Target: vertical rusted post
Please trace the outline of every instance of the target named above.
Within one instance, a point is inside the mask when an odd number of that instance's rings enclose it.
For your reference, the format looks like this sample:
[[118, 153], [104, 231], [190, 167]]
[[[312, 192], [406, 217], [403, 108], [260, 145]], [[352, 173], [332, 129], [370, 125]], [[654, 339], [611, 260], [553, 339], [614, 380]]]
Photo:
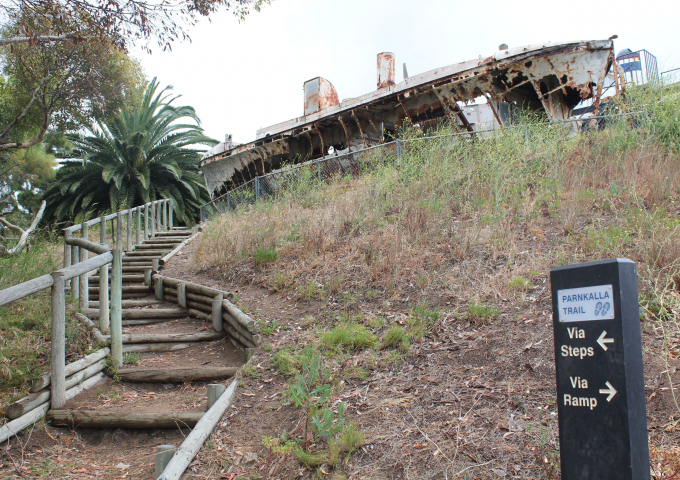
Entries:
[[122, 339], [122, 252], [119, 248], [112, 250], [113, 256], [111, 278], [111, 297], [110, 328], [111, 332], [110, 343], [111, 357], [116, 367], [122, 366], [123, 362]]
[[[84, 272], [80, 277], [80, 291], [79, 304], [81, 308], [89, 308], [89, 272]], [[89, 228], [84, 222], [81, 226], [82, 239], [89, 240]], [[89, 252], [86, 248], [82, 247], [80, 249], [80, 261], [82, 262], [86, 261], [89, 257]]]
[[66, 401], [65, 392], [65, 311], [64, 274], [59, 272], [52, 272], [53, 284], [51, 288], [51, 401], [51, 409], [62, 409]]

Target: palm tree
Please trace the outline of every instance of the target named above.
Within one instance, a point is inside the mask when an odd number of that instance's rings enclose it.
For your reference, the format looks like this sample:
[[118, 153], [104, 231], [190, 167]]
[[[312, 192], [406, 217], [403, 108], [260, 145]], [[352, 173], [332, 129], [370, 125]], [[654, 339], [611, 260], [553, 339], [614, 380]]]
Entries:
[[[170, 105], [177, 97], [170, 98], [168, 86], [157, 94], [158, 84], [155, 78], [147, 87], [141, 106], [121, 111], [117, 117], [106, 123], [99, 123], [87, 128], [87, 136], [73, 135], [69, 137], [74, 149], [61, 156], [67, 160], [62, 161], [53, 186], [44, 194], [47, 202], [46, 221], [53, 221], [92, 218], [159, 199], [171, 199], [178, 221], [193, 225], [201, 206], [210, 199], [203, 179], [200, 175], [198, 165], [203, 152], [193, 147], [199, 145], [213, 146], [218, 142], [204, 135], [193, 107]], [[187, 123], [187, 119], [196, 123]]]

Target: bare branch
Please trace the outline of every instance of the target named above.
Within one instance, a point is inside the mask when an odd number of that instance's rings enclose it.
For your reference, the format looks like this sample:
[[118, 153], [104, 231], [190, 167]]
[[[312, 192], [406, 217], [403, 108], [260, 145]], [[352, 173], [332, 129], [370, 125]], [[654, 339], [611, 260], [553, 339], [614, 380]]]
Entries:
[[28, 104], [18, 116], [0, 133], [0, 139], [4, 137], [10, 129], [20, 122], [24, 118], [28, 112], [30, 108], [35, 102], [37, 100], [39, 91], [42, 89], [51, 77], [51, 74], [48, 70], [46, 77], [41, 84], [37, 87], [33, 93], [32, 97]]
[[[43, 215], [46, 206], [46, 202], [43, 200], [40, 208], [29, 228], [22, 233], [17, 245], [13, 248], [5, 251], [0, 251], [0, 255], [7, 256], [14, 255], [18, 253], [23, 249], [27, 242], [29, 235], [34, 231], [41, 219]], [[0, 218], [3, 224], [6, 224], [4, 219]]]
[[10, 229], [18, 231], [22, 235], [25, 231], [20, 227], [10, 223], [6, 220], [4, 218], [0, 217], [0, 223]]

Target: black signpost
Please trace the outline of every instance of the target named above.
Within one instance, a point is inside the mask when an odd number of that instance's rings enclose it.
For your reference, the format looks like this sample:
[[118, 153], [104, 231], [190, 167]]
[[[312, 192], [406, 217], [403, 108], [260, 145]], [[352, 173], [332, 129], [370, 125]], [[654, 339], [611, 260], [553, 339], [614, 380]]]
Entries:
[[633, 261], [626, 259], [615, 259], [554, 268], [551, 274], [561, 465], [561, 479], [566, 480], [646, 480], [650, 478], [649, 456], [636, 267]]

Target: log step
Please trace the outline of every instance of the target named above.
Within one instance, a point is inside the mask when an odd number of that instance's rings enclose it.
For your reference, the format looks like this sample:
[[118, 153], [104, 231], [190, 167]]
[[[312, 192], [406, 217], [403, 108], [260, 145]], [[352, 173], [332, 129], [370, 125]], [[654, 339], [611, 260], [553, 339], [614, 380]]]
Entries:
[[168, 249], [147, 249], [145, 250], [138, 250], [127, 252], [126, 253], [124, 258], [129, 257], [135, 258], [138, 257], [155, 257], [156, 255], [163, 256], [171, 251], [172, 249], [166, 250]]
[[189, 237], [180, 236], [176, 237], [153, 238], [142, 242], [143, 245], [149, 244], [153, 245], [154, 244], [173, 243], [178, 244], [183, 242]]
[[[183, 334], [185, 333], [167, 334], [122, 334], [122, 340], [123, 344], [150, 343], [164, 343], [166, 342], [173, 343], [183, 342], [181, 343], [192, 342], [201, 342], [217, 340], [225, 337], [224, 332], [198, 332], [200, 333]], [[105, 338], [110, 339], [110, 335], [106, 335]]]
[[[144, 274], [125, 274], [121, 276], [123, 282], [138, 283], [144, 282]], [[96, 275], [89, 277], [89, 282], [99, 283], [100, 277], [101, 276]], [[111, 276], [109, 276], [109, 283], [111, 280]]]
[[229, 378], [236, 374], [238, 367], [202, 367], [196, 368], [186, 368], [172, 369], [164, 368], [154, 369], [130, 368], [122, 368], [117, 370], [115, 374], [121, 381], [133, 383], [178, 383], [221, 380]]
[[147, 244], [137, 245], [135, 251], [146, 250], [151, 250], [155, 249], [162, 250], [172, 250], [179, 244], [171, 243], [155, 243], [153, 244]]
[[[156, 299], [146, 299], [144, 300], [126, 300], [122, 302], [122, 308], [128, 308], [143, 307], [162, 303], [161, 301]], [[89, 307], [93, 309], [99, 309], [99, 301], [89, 301]]]
[[[145, 285], [122, 285], [122, 294], [129, 293], [143, 293], [147, 294], [151, 291], [149, 287]], [[98, 295], [99, 291], [99, 286], [94, 287], [89, 287], [90, 294]], [[110, 292], [110, 285], [109, 290]]]
[[137, 428], [148, 429], [163, 428], [194, 427], [205, 412], [185, 412], [163, 413], [158, 412], [140, 413], [130, 413], [120, 414], [86, 410], [48, 410], [47, 417], [54, 426], [78, 427], [87, 428]]
[[180, 350], [190, 348], [190, 347], [203, 344], [203, 342], [191, 342], [187, 343], [160, 343], [138, 344], [123, 345], [123, 353], [142, 352], [167, 352]]
[[177, 320], [177, 318], [163, 318], [155, 319], [138, 319], [122, 320], [122, 325], [130, 327], [148, 325], [169, 322]]
[[[188, 315], [187, 310], [180, 308], [156, 308], [152, 309], [122, 309], [122, 319], [133, 319], [137, 320], [146, 319], [171, 319], [187, 317]], [[92, 319], [101, 317], [99, 309], [84, 308], [83, 313]]]
[[[122, 299], [135, 299], [142, 298], [147, 296], [149, 292], [147, 291], [143, 293], [123, 293], [122, 295]], [[89, 297], [91, 300], [98, 301], [99, 297], [98, 293], [94, 294], [90, 293]]]
[[146, 262], [144, 263], [131, 263], [137, 265], [143, 265], [148, 263], [150, 265], [152, 264], [152, 260], [162, 258], [162, 253], [157, 255], [139, 256], [124, 256], [122, 260], [124, 266], [129, 262]]
[[171, 231], [164, 231], [156, 232], [156, 238], [161, 237], [173, 236], [177, 236], [190, 237], [193, 233], [189, 230], [184, 231], [180, 230], [173, 230]]

